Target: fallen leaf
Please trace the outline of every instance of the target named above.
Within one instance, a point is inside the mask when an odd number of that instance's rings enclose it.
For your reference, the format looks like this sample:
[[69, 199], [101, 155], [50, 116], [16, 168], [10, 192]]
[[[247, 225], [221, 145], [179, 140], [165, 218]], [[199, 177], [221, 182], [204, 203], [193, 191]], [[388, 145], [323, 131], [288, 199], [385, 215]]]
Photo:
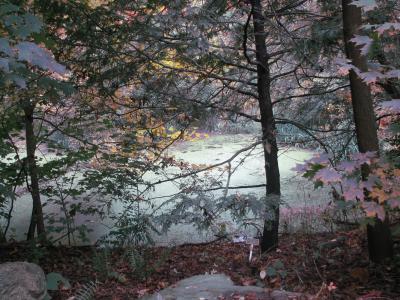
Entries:
[[243, 278], [241, 281], [242, 285], [247, 286], [248, 286], [252, 285], [256, 283], [256, 279], [252, 278]]
[[350, 273], [351, 277], [363, 283], [368, 281], [369, 277], [369, 273], [367, 269], [366, 268], [362, 268], [358, 267], [351, 270], [350, 269]]
[[150, 289], [148, 288], [144, 289], [142, 289], [138, 291], [137, 292], [137, 293], [139, 297], [143, 296], [148, 293]]

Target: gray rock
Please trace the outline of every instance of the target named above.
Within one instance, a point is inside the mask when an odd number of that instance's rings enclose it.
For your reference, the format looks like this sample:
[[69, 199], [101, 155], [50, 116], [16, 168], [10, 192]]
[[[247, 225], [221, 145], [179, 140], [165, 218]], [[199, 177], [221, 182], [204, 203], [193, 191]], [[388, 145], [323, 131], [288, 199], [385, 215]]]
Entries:
[[37, 265], [25, 262], [9, 262], [7, 263], [0, 264], [0, 300], [43, 300], [47, 294], [45, 274], [42, 269]]
[[250, 293], [256, 294], [258, 299], [267, 300], [278, 300], [301, 299], [307, 299], [300, 294], [281, 291], [268, 291], [260, 287], [252, 286], [235, 286], [231, 279], [225, 275], [221, 274], [214, 275], [200, 275], [191, 277], [180, 281], [171, 287], [165, 289], [153, 295], [141, 298], [143, 300], [206, 300], [223, 299], [231, 299], [234, 294], [244, 295]]
[[319, 244], [319, 248], [322, 250], [329, 250], [338, 247], [342, 246], [345, 242], [346, 241], [346, 237], [342, 236], [339, 236], [339, 237], [330, 241]]

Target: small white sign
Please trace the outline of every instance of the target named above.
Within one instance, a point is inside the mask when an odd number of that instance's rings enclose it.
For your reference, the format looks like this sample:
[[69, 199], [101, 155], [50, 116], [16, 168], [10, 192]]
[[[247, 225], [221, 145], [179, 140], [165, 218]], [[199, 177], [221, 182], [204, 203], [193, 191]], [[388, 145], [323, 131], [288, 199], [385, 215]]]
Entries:
[[249, 238], [246, 240], [246, 244], [258, 246], [259, 244], [259, 239], [253, 238]]

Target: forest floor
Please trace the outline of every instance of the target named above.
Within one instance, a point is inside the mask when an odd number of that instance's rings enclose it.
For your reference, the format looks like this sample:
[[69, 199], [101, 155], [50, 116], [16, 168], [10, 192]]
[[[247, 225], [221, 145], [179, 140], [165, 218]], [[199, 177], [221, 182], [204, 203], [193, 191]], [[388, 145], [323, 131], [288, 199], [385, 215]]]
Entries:
[[[279, 247], [277, 250], [261, 256], [256, 249], [253, 261], [248, 264], [249, 245], [227, 241], [219, 241], [207, 244], [187, 244], [170, 248], [158, 247], [143, 249], [139, 251], [129, 250], [112, 250], [107, 251], [90, 247], [44, 247], [13, 244], [0, 248], [0, 262], [24, 260], [38, 263], [46, 273], [55, 272], [62, 274], [71, 284], [70, 288], [60, 285], [58, 291], [51, 292], [52, 299], [69, 299], [87, 287], [88, 282], [98, 280], [94, 299], [110, 299], [114, 300], [133, 299], [152, 293], [171, 285], [184, 278], [200, 274], [226, 273], [237, 285], [255, 285], [264, 286], [270, 289], [282, 289], [314, 295], [314, 299], [400, 299], [400, 244], [396, 243], [397, 257], [383, 266], [369, 263], [365, 237], [365, 233], [361, 229], [332, 234], [294, 234], [281, 236]], [[266, 274], [259, 273], [266, 269]]]

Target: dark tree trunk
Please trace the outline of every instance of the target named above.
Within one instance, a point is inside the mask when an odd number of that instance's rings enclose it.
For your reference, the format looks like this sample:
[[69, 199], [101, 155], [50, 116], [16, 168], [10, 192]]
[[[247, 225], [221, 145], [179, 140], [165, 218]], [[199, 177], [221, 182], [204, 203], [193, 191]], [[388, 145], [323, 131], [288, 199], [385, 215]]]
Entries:
[[36, 226], [36, 215], [35, 204], [33, 204], [31, 216], [30, 223], [27, 235], [27, 240], [33, 240], [34, 238]]
[[0, 232], [0, 244], [5, 243], [6, 243], [7, 239], [6, 241], [6, 236], [2, 233], [4, 232]]
[[26, 140], [27, 162], [27, 168], [30, 179], [30, 184], [29, 189], [32, 197], [33, 203], [31, 220], [27, 236], [28, 241], [34, 238], [35, 231], [35, 227], [37, 229], [37, 233], [40, 238], [45, 239], [45, 232], [44, 219], [42, 210], [42, 206], [40, 197], [39, 184], [37, 165], [35, 157], [36, 146], [36, 138], [34, 133], [33, 114], [34, 109], [32, 104], [28, 104], [24, 109], [25, 115], [25, 126]]
[[270, 72], [268, 64], [269, 57], [266, 46], [266, 34], [264, 26], [264, 17], [262, 13], [262, 8], [260, 0], [251, 0], [253, 19], [256, 50], [258, 83], [257, 81], [259, 107], [261, 116], [262, 134], [264, 145], [265, 169], [267, 186], [266, 190], [267, 196], [267, 202], [266, 215], [261, 243], [261, 250], [264, 252], [276, 248], [278, 244], [279, 214], [280, 190], [280, 178], [278, 162], [278, 149], [275, 135], [276, 131], [275, 123], [270, 92]]
[[[372, 97], [368, 85], [361, 80], [354, 70], [351, 70], [349, 75], [350, 81], [352, 100], [353, 112], [356, 130], [358, 148], [361, 153], [372, 151], [379, 152], [379, 144], [377, 134], [376, 118], [374, 111]], [[352, 0], [342, 0], [343, 18], [343, 27], [346, 55], [358, 69], [364, 72], [368, 70], [366, 58], [362, 56], [360, 50], [350, 41], [358, 31], [362, 23], [361, 9], [351, 4]], [[371, 260], [375, 262], [380, 262], [384, 259], [392, 256], [393, 252], [393, 247], [388, 220], [382, 221], [375, 217], [374, 225], [368, 225], [367, 230], [369, 255]], [[368, 178], [368, 168], [363, 168], [363, 179]]]

